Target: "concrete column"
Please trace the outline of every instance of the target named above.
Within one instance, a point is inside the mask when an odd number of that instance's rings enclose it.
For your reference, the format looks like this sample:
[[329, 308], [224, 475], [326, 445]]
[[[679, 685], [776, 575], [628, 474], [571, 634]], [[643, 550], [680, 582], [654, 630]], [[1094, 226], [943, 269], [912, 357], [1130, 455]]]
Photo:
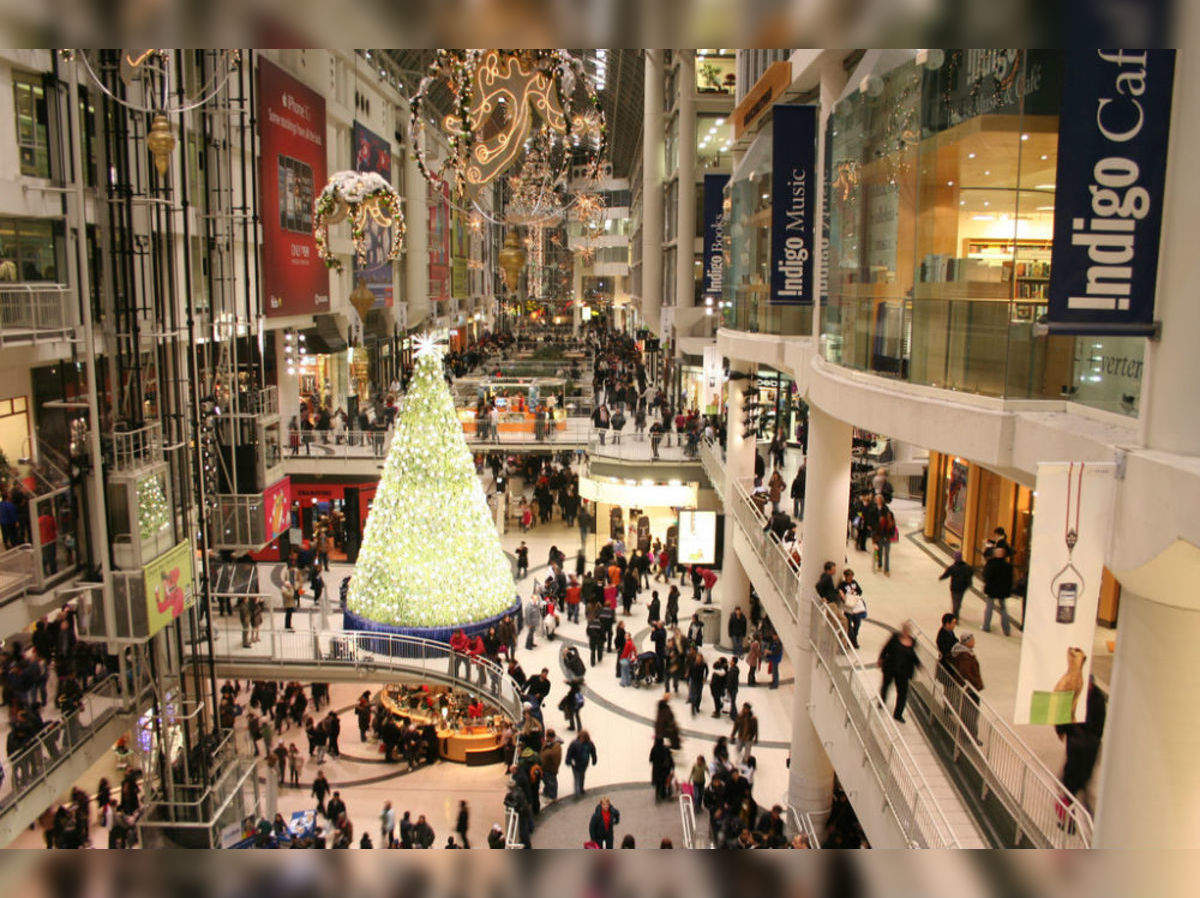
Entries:
[[[1200, 354], [1194, 350], [1200, 338], [1200, 303], [1195, 302], [1194, 288], [1200, 277], [1200, 256], [1195, 252], [1196, 211], [1200, 206], [1200, 181], [1194, 177], [1194, 153], [1200, 132], [1200, 54], [1182, 49], [1176, 56], [1175, 79], [1168, 149], [1155, 314], [1162, 323], [1161, 339], [1148, 342], [1146, 372], [1141, 393], [1143, 436], [1147, 448], [1187, 455], [1200, 455], [1200, 416], [1196, 415], [1194, 385], [1200, 382]], [[1180, 4], [1176, 24], [1181, 48], [1187, 35], [1200, 40], [1200, 9], [1194, 4]]]
[[677, 309], [692, 308], [695, 303], [694, 283], [695, 277], [694, 268], [696, 216], [696, 97], [695, 50], [681, 50], [676, 82], [679, 87], [677, 104], [678, 124], [677, 158], [678, 166], [676, 253], [676, 286], [675, 305]]
[[[728, 419], [725, 476], [725, 494], [729, 496], [735, 482], [753, 477], [755, 464], [756, 440], [753, 436], [746, 439], [742, 438], [743, 392], [750, 383], [748, 379], [730, 380], [728, 387]], [[745, 569], [733, 549], [737, 526], [731, 514], [727, 513], [724, 522], [724, 555], [722, 571], [716, 589], [722, 617], [722, 644], [726, 643], [725, 626], [735, 607], [740, 607], [748, 613], [750, 584]], [[753, 374], [754, 366], [734, 361], [731, 365], [731, 373]]]
[[[1200, 693], [1200, 667], [1182, 660], [1193, 656], [1200, 637], [1200, 609], [1169, 606], [1123, 589], [1121, 596], [1120, 618], [1109, 708], [1102, 742], [1094, 848], [1151, 849], [1191, 848], [1200, 843], [1200, 818], [1194, 798], [1200, 793], [1200, 719], [1194, 711], [1194, 696]], [[1175, 585], [1196, 580], [1175, 580]], [[1168, 600], [1179, 601], [1178, 593]]]
[[417, 165], [415, 154], [409, 149], [405, 154], [405, 211], [407, 227], [406, 240], [406, 265], [405, 270], [407, 311], [407, 324], [410, 329], [424, 323], [431, 315], [428, 282], [428, 228], [427, 183]]
[[801, 642], [791, 659], [795, 672], [793, 724], [788, 800], [800, 812], [824, 812], [831, 806], [833, 769], [812, 723], [808, 707], [811, 695], [813, 657], [807, 636], [810, 619], [806, 612], [824, 563], [831, 560], [841, 566], [845, 559], [846, 535], [851, 457], [852, 427], [812, 404], [810, 408], [804, 517], [802, 524], [801, 609], [799, 629]]
[[642, 316], [651, 330], [663, 336], [660, 318], [662, 298], [663, 173], [663, 92], [664, 88], [663, 55], [662, 50], [646, 50], [645, 54], [644, 81], [643, 172], [642, 197], [642, 269], [641, 306]]

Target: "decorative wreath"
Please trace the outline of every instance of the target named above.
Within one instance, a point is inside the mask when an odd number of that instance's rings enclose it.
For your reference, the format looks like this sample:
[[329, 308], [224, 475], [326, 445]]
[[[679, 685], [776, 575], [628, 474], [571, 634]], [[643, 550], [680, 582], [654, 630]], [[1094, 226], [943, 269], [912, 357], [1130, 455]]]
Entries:
[[340, 271], [343, 263], [330, 252], [328, 244], [328, 227], [349, 218], [358, 262], [365, 262], [367, 245], [366, 231], [369, 220], [392, 230], [392, 240], [387, 259], [393, 262], [398, 256], [407, 230], [400, 195], [380, 174], [373, 172], [340, 171], [334, 174], [314, 203], [314, 236], [319, 254], [328, 268]]

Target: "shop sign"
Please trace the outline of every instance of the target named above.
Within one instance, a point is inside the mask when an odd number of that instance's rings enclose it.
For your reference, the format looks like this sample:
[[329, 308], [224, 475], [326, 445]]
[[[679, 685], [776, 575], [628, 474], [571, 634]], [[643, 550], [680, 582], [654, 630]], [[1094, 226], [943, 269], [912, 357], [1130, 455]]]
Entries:
[[263, 496], [264, 500], [263, 504], [265, 524], [264, 534], [266, 542], [269, 542], [289, 528], [292, 497], [290, 478], [285, 476], [280, 481], [264, 490]]
[[723, 292], [724, 276], [724, 225], [723, 216], [724, 190], [730, 176], [726, 174], [705, 174], [703, 183], [703, 295], [719, 300]]
[[143, 577], [145, 597], [147, 605], [147, 635], [153, 635], [182, 614], [194, 601], [193, 578], [193, 551], [190, 541], [184, 540], [143, 566]]
[[1115, 465], [1108, 463], [1044, 463], [1038, 465], [1021, 657], [1014, 713], [1014, 723], [1049, 725], [1085, 721], [1086, 698], [1105, 552], [1112, 524], [1115, 487]]
[[329, 310], [329, 272], [318, 253], [313, 233], [313, 211], [315, 198], [326, 182], [326, 111], [324, 98], [273, 64], [260, 59], [258, 73], [260, 148], [260, 172], [264, 313], [267, 317], [310, 314]]
[[773, 137], [771, 267], [770, 304], [775, 305], [809, 305], [813, 303], [813, 267], [815, 260], [813, 219], [816, 212], [816, 107], [809, 105], [779, 105], [775, 107]]
[[750, 128], [771, 108], [771, 104], [781, 96], [791, 85], [792, 73], [790, 60], [780, 60], [768, 67], [735, 108], [730, 116], [735, 139], [739, 139]]
[[1174, 50], [1080, 50], [1066, 51], [1059, 133], [1055, 214], [1048, 315], [1051, 330], [1057, 333], [1147, 335], [1154, 332], [1154, 305], [1174, 68]]
[[684, 509], [679, 511], [678, 536], [678, 559], [681, 564], [701, 564], [715, 562], [717, 516], [715, 511], [701, 511]]
[[[393, 306], [393, 265], [387, 258], [390, 247], [391, 232], [373, 221], [368, 221], [366, 259], [362, 262], [354, 259], [354, 284], [360, 277], [375, 297], [373, 308], [378, 309]], [[391, 184], [392, 178], [392, 157], [389, 142], [365, 127], [362, 123], [355, 121], [352, 129], [354, 167], [357, 172], [376, 172]]]

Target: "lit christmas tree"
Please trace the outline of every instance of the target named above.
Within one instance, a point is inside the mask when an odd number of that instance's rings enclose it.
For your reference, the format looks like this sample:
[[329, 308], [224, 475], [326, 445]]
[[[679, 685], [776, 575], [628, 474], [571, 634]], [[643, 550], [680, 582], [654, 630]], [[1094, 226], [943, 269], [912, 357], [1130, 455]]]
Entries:
[[405, 627], [445, 627], [482, 620], [507, 610], [517, 599], [510, 563], [504, 555], [443, 374], [442, 349], [428, 336], [420, 342], [414, 372], [366, 524], [363, 541], [349, 589], [347, 610], [371, 621]]
[[162, 488], [158, 477], [148, 477], [138, 483], [137, 492], [139, 535], [142, 540], [153, 538], [159, 529], [169, 523], [170, 515]]

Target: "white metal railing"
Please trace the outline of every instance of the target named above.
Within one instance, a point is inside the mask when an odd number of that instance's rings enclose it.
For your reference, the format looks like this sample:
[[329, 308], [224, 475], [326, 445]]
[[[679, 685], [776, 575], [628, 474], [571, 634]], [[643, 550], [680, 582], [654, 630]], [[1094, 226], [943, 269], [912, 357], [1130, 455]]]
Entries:
[[519, 814], [515, 808], [506, 805], [505, 836], [505, 849], [522, 849], [524, 846], [521, 841], [520, 836], [520, 827]]
[[961, 847], [892, 717], [885, 712], [874, 688], [870, 687], [867, 669], [827, 604], [815, 594], [810, 600], [810, 639], [818, 662], [827, 672], [846, 714], [846, 719], [855, 731], [864, 751], [864, 756], [883, 792], [890, 812], [911, 847], [946, 848]]
[[[863, 662], [824, 601], [810, 593], [809, 638], [819, 663], [826, 669], [851, 726], [864, 748], [864, 756], [886, 797], [889, 809], [910, 845], [917, 847], [957, 847], [958, 843], [929, 786], [890, 715], [883, 712], [876, 693], [868, 688], [869, 675]], [[765, 523], [741, 482], [735, 481], [726, 507], [733, 510], [736, 521], [755, 550], [792, 619], [798, 623], [803, 594], [798, 572], [777, 541], [761, 530]]]
[[7, 283], [0, 286], [0, 344], [33, 341], [54, 336], [62, 336], [74, 328], [73, 291], [66, 285], [54, 283]]
[[6, 766], [8, 774], [0, 788], [0, 815], [7, 813], [26, 795], [45, 779], [114, 716], [125, 709], [118, 688], [117, 675], [111, 675], [97, 683], [84, 693], [78, 710], [57, 720], [48, 721], [30, 740], [22, 744], [9, 754], [6, 749]]
[[724, 502], [725, 484], [725, 456], [723, 448], [718, 441], [714, 440], [702, 440], [699, 447], [699, 456], [702, 467], [709, 479], [715, 492]]
[[812, 813], [800, 813], [792, 805], [785, 802], [788, 825], [794, 835], [804, 835], [809, 848], [814, 849], [820, 848], [820, 843]]
[[735, 520], [754, 549], [782, 600], [794, 623], [799, 620], [800, 608], [799, 603], [802, 592], [799, 579], [799, 566], [789, 555], [780, 542], [764, 529], [767, 520], [751, 499], [743, 481], [733, 481], [725, 499], [727, 512], [732, 511]]
[[160, 422], [153, 422], [135, 430], [113, 432], [104, 435], [103, 439], [107, 458], [112, 466], [111, 471], [126, 471], [142, 467], [161, 460], [163, 456], [162, 428]]
[[1086, 848], [1091, 846], [1093, 826], [1091, 814], [998, 713], [977, 691], [940, 663], [936, 647], [924, 632], [913, 622], [917, 636], [916, 647], [921, 663], [915, 674], [916, 695], [926, 694], [930, 720], [945, 732], [955, 760], [965, 760], [975, 770], [982, 783], [1002, 802], [1013, 821], [1013, 831], [1000, 834], [1011, 848], [1030, 843], [1040, 848]]
[[697, 847], [695, 842], [696, 820], [693, 801], [691, 796], [684, 794], [679, 794], [678, 799], [683, 835], [683, 847], [687, 849], [693, 849]]
[[247, 391], [239, 396], [240, 409], [242, 414], [263, 417], [279, 415], [278, 388], [272, 385], [258, 390]]
[[652, 434], [646, 429], [639, 433], [628, 424], [621, 432], [592, 428], [588, 438], [589, 455], [635, 461], [695, 461], [698, 456], [698, 443], [690, 443], [686, 436], [671, 432]]
[[451, 680], [488, 698], [515, 721], [521, 718], [522, 699], [518, 686], [503, 667], [482, 657], [476, 658], [453, 652], [446, 643], [419, 637], [361, 631], [319, 630], [263, 630], [257, 643], [242, 629], [212, 627], [213, 655], [219, 661], [235, 661], [276, 665], [291, 663], [361, 670], [405, 670]]
[[10, 601], [24, 594], [35, 581], [35, 557], [31, 544], [23, 544], [0, 553], [0, 605], [6, 604]]

